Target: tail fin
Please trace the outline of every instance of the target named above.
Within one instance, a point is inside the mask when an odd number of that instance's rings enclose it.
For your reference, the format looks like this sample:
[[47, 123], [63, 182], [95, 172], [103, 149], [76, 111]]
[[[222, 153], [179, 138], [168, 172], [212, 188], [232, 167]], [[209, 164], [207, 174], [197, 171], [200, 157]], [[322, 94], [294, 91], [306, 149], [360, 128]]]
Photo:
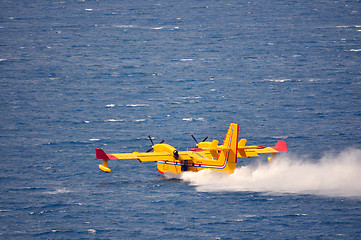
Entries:
[[[288, 150], [287, 145], [285, 141], [279, 140], [276, 144], [276, 146], [272, 147], [272, 148], [278, 152], [288, 152]], [[277, 153], [273, 152], [271, 156], [272, 157], [268, 157], [268, 161], [270, 162], [276, 157]]]
[[288, 152], [288, 150], [286, 142], [284, 141], [279, 140], [276, 145], [277, 146], [273, 147], [276, 151], [281, 152]]
[[96, 151], [96, 158], [99, 159], [103, 159], [103, 164], [101, 165], [99, 165], [99, 167], [102, 171], [110, 173], [111, 171], [111, 170], [108, 166], [108, 160], [112, 159], [101, 149], [97, 148], [95, 149]]
[[236, 168], [237, 162], [237, 157], [238, 139], [239, 129], [238, 124], [232, 123], [231, 123], [226, 135], [223, 143], [221, 147], [225, 150], [221, 150], [218, 159], [219, 162], [224, 162], [224, 166], [223, 171], [226, 171], [230, 173], [233, 173], [235, 168]]
[[96, 153], [96, 158], [99, 159], [103, 159], [108, 160], [110, 159], [104, 151], [103, 149], [97, 148], [95, 149]]
[[245, 139], [241, 139], [238, 144], [238, 156], [241, 157], [247, 157], [247, 155], [245, 151], [245, 147], [247, 140]]

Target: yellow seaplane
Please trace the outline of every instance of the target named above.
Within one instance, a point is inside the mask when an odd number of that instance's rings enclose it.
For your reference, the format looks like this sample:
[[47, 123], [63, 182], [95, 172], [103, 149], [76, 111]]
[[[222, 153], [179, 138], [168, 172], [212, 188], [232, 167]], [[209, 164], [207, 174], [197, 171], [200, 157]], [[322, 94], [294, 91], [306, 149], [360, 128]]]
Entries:
[[208, 142], [203, 141], [198, 143], [196, 148], [191, 148], [186, 151], [179, 151], [172, 146], [163, 142], [156, 144], [150, 139], [153, 145], [151, 149], [146, 152], [118, 153], [106, 154], [101, 148], [96, 148], [96, 158], [104, 160], [99, 167], [104, 172], [111, 172], [111, 170], [108, 166], [108, 160], [131, 159], [137, 159], [141, 162], [157, 162], [157, 168], [160, 174], [179, 174], [185, 171], [191, 171], [195, 172], [206, 169], [225, 172], [230, 174], [233, 173], [237, 165], [237, 157], [256, 157], [260, 154], [270, 153], [272, 157], [268, 157], [268, 161], [270, 161], [280, 152], [288, 152], [286, 142], [279, 140], [275, 147], [267, 147], [256, 145], [250, 146], [252, 145], [246, 146], [247, 139], [242, 139], [238, 142], [239, 129], [238, 125], [234, 123], [231, 123], [228, 130], [222, 145], [218, 145], [219, 141], [215, 140]]

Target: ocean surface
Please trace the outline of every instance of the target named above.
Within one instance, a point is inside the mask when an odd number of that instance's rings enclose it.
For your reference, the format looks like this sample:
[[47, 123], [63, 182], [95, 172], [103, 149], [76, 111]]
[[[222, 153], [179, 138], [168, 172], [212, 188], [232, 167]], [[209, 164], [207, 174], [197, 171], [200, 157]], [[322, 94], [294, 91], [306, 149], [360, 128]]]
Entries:
[[[356, 0], [275, 1], [197, 0], [192, 1], [150, 0], [122, 1], [100, 0], [13, 1], [0, 0], [0, 239], [361, 239], [361, 2]], [[224, 175], [207, 171], [183, 174], [177, 179], [164, 177], [157, 172], [155, 163], [141, 163], [131, 160], [109, 162], [113, 173], [105, 174], [98, 169], [100, 161], [95, 158], [95, 148], [103, 148], [107, 153], [145, 151], [151, 147], [148, 134], [157, 142], [163, 140], [180, 150], [195, 146], [191, 133], [200, 141], [206, 136], [222, 141], [231, 121], [240, 125], [240, 137], [248, 139], [248, 144], [272, 146], [279, 140], [287, 141], [289, 152], [270, 163], [264, 157], [239, 160], [239, 166], [233, 175]]]

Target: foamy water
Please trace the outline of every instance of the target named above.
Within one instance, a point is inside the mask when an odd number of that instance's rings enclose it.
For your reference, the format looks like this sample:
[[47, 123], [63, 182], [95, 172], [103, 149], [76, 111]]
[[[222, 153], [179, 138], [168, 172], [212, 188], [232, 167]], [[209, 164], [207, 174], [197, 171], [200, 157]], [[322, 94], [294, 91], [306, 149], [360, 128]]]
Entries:
[[314, 160], [296, 156], [284, 155], [270, 163], [266, 162], [256, 163], [250, 165], [237, 168], [233, 174], [228, 175], [218, 172], [207, 170], [196, 173], [192, 172], [187, 172], [182, 175], [182, 179], [195, 186], [198, 191], [210, 192], [219, 191], [251, 191], [262, 192], [285, 193], [300, 193], [337, 196], [361, 196], [361, 150], [357, 149], [348, 149], [336, 155], [332, 154], [327, 154], [319, 160]]

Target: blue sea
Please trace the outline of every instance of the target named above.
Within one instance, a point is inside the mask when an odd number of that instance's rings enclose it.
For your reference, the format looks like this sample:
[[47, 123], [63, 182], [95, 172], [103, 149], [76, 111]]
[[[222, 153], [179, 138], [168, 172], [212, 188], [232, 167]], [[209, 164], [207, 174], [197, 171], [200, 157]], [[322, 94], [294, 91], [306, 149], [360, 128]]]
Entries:
[[[0, 11], [0, 239], [361, 239], [361, 3], [357, 0], [274, 1], [200, 0], [139, 0], [129, 1], [93, 0], [17, 1], [1, 0]], [[164, 140], [181, 151], [196, 145], [190, 134], [201, 140], [206, 136], [222, 141], [231, 121], [240, 125], [240, 138], [246, 138], [250, 145], [274, 146], [278, 140], [286, 140], [289, 151], [270, 163], [265, 157], [241, 159], [234, 175], [225, 175], [208, 171], [182, 174], [179, 178], [168, 178], [158, 173], [155, 163], [140, 163], [135, 160], [110, 161], [111, 174], [105, 174], [97, 168], [101, 161], [95, 158], [95, 148], [103, 148], [107, 153], [145, 151], [151, 147], [148, 135], [156, 142]]]

